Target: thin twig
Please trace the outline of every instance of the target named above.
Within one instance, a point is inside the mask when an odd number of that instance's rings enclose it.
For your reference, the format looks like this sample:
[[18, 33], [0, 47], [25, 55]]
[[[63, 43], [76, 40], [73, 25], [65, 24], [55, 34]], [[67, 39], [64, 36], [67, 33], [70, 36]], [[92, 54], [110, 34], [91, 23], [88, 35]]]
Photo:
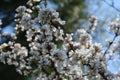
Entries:
[[[111, 43], [109, 43], [109, 45], [105, 51], [103, 55], [104, 57], [108, 51], [113, 43], [114, 43], [115, 40], [118, 35], [118, 33], [119, 29], [118, 29]], [[112, 0], [112, 3], [111, 4], [106, 1], [107, 0], [101, 0], [103, 1], [108, 5], [117, 11], [120, 12], [120, 9], [116, 8], [114, 4], [114, 1]]]
[[117, 11], [120, 12], [120, 9], [116, 8], [114, 4], [114, 1], [112, 1], [112, 4], [109, 3], [105, 0], [103, 0], [106, 4], [113, 8]]
[[112, 41], [113, 42], [110, 42], [108, 46], [103, 55], [104, 56], [105, 56], [110, 48], [114, 42], [116, 38], [118, 35], [116, 33]]

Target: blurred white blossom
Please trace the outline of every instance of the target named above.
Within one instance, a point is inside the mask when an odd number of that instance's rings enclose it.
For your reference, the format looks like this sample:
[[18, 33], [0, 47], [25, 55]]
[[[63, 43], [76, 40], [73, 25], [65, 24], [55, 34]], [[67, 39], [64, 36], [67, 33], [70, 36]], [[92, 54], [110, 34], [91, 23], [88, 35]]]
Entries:
[[[91, 17], [90, 22], [90, 29], [88, 30], [83, 29], [79, 29], [74, 33], [66, 33], [65, 35], [62, 26], [66, 23], [59, 17], [59, 13], [52, 9], [46, 7], [44, 8], [38, 6], [40, 5], [32, 5], [38, 2], [40, 2], [43, 0], [29, 0], [26, 4], [30, 6], [29, 7], [21, 6], [16, 9], [17, 12], [15, 16], [16, 28], [15, 26], [16, 33], [12, 34], [8, 42], [9, 43], [4, 43], [0, 44], [0, 61], [4, 63], [4, 64], [13, 65], [16, 67], [17, 72], [18, 72], [22, 75], [26, 75], [24, 76], [30, 75], [36, 78], [36, 80], [119, 80], [119, 77], [109, 72], [107, 68], [107, 64], [106, 55], [103, 55], [107, 53], [110, 53], [107, 55], [112, 56], [111, 54], [115, 51], [119, 51], [120, 44], [116, 44], [111, 51], [109, 50], [112, 43], [109, 45], [108, 50], [105, 51], [105, 53], [104, 52], [103, 46], [99, 43], [93, 43], [91, 32], [95, 31], [95, 26], [97, 26], [97, 19], [95, 16]], [[111, 23], [110, 28], [114, 33], [118, 35], [120, 34], [119, 23]], [[16, 41], [17, 37], [20, 37], [17, 35], [21, 33], [19, 32], [25, 32], [25, 34], [23, 38], [21, 36], [21, 39], [26, 38], [26, 40], [24, 41], [27, 46], [22, 46], [24, 45]], [[0, 38], [2, 36], [8, 37], [7, 33], [5, 34], [0, 34]], [[35, 15], [34, 11], [37, 11]], [[2, 24], [0, 19], [0, 25]], [[62, 45], [59, 48], [58, 45]]]

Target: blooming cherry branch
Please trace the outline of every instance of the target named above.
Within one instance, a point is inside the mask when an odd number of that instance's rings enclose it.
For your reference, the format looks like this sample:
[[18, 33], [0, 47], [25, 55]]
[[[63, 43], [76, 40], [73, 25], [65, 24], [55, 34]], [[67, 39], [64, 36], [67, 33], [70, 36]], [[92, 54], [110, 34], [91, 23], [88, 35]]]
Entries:
[[[103, 79], [108, 80], [118, 79], [120, 77], [117, 77], [113, 74], [108, 71], [107, 67], [107, 63], [105, 55], [107, 52], [103, 53], [103, 46], [99, 43], [93, 43], [92, 41], [91, 32], [94, 31], [95, 27], [97, 24], [97, 18], [93, 16], [90, 20], [91, 24], [89, 30], [82, 29], [78, 29], [75, 33], [68, 34], [64, 34], [62, 27], [65, 23], [59, 16], [59, 13], [54, 10], [50, 8], [45, 7], [41, 7], [37, 5], [37, 2], [42, 2], [42, 0], [29, 0], [27, 4], [28, 4], [29, 7], [24, 6], [20, 6], [16, 9], [16, 13], [15, 17], [16, 27], [15, 26], [16, 33], [10, 36], [9, 39], [8, 43], [4, 43], [0, 45], [0, 61], [4, 63], [4, 64], [13, 65], [16, 67], [17, 72], [18, 72], [22, 75], [26, 75], [24, 76], [30, 75], [36, 78], [36, 80], [99, 80]], [[22, 31], [26, 34], [22, 36], [27, 38], [26, 39], [25, 41], [28, 46], [24, 46], [16, 41], [18, 37], [18, 36]], [[111, 29], [114, 33], [118, 35], [119, 33], [119, 25], [115, 24], [111, 24]], [[0, 34], [0, 38], [2, 35], [4, 34]], [[59, 43], [61, 46], [58, 47]], [[0, 24], [1, 26], [1, 21]]]

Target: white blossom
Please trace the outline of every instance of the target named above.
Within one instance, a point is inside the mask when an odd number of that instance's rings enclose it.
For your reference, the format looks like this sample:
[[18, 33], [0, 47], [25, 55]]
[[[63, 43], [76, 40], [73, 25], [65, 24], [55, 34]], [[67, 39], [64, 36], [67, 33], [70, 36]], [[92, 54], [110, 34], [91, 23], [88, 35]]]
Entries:
[[[109, 72], [107, 68], [107, 61], [106, 57], [103, 52], [104, 50], [103, 46], [99, 43], [94, 43], [92, 39], [91, 32], [93, 32], [95, 28], [96, 25], [97, 27], [97, 18], [93, 16], [90, 20], [90, 29], [88, 30], [83, 29], [79, 29], [74, 33], [66, 33], [65, 35], [62, 26], [66, 23], [59, 17], [59, 13], [52, 9], [45, 7], [41, 7], [37, 5], [34, 4], [38, 2], [45, 1], [43, 0], [30, 0], [26, 3], [30, 6], [29, 7], [23, 6], [21, 6], [16, 9], [17, 12], [15, 16], [16, 28], [15, 26], [16, 33], [13, 33], [10, 37], [9, 41], [5, 43], [0, 44], [0, 62], [5, 63], [3, 64], [13, 65], [16, 67], [16, 71], [22, 75], [28, 76], [29, 75], [33, 76], [37, 80], [90, 80], [97, 79], [95, 80], [101, 79], [108, 78], [108, 80], [119, 80], [118, 76], [111, 79], [109, 78], [114, 75]], [[116, 35], [120, 35], [119, 23], [111, 23], [110, 28]], [[111, 49], [106, 51], [107, 54], [108, 52], [111, 57], [113, 55], [110, 55], [116, 52], [119, 52], [120, 46], [120, 44], [114, 44], [113, 49], [109, 48]], [[17, 42], [17, 37], [18, 39], [20, 32], [25, 32], [25, 35], [21, 35], [24, 37], [20, 37], [21, 39], [25, 38], [26, 39], [23, 43], [22, 45], [22, 42]], [[2, 34], [0, 34], [0, 39], [2, 36], [6, 37], [9, 35], [6, 33]], [[37, 12], [34, 16], [34, 10], [39, 12]], [[0, 26], [2, 24], [0, 19]], [[58, 42], [61, 41], [62, 43]], [[117, 42], [120, 43], [120, 41]], [[58, 46], [61, 45], [60, 47]]]

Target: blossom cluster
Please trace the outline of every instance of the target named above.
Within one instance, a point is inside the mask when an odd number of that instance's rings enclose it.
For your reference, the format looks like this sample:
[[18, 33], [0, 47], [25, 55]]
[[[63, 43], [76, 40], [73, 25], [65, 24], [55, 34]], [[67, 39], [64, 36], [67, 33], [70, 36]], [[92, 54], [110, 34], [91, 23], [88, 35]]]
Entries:
[[[104, 54], [103, 47], [100, 43], [94, 43], [92, 42], [92, 38], [90, 34], [90, 29], [92, 31], [94, 30], [96, 25], [97, 25], [97, 18], [93, 16], [90, 20], [91, 24], [90, 26], [91, 26], [89, 31], [88, 31], [84, 29], [79, 29], [74, 33], [68, 34], [64, 34], [64, 32], [62, 28], [65, 23], [59, 16], [59, 13], [54, 10], [50, 8], [38, 6], [37, 3], [38, 2], [42, 0], [29, 0], [28, 3], [27, 3], [29, 7], [23, 6], [19, 6], [16, 10], [16, 16], [15, 14], [16, 20], [15, 18], [16, 25], [15, 29], [16, 31], [12, 36], [11, 34], [9, 41], [0, 45], [0, 61], [4, 63], [4, 64], [13, 65], [15, 66], [17, 71], [22, 75], [26, 75], [24, 76], [30, 75], [36, 78], [36, 80], [103, 80], [101, 79], [109, 80], [113, 80], [111, 79], [117, 80], [119, 77], [118, 78], [107, 70], [107, 63], [106, 58]], [[27, 39], [23, 42], [28, 45], [27, 46], [21, 45], [23, 44], [17, 42], [18, 35], [22, 33], [21, 32], [25, 33], [25, 35], [21, 35]], [[2, 24], [0, 21], [0, 25]], [[2, 34], [0, 34], [0, 38]]]

